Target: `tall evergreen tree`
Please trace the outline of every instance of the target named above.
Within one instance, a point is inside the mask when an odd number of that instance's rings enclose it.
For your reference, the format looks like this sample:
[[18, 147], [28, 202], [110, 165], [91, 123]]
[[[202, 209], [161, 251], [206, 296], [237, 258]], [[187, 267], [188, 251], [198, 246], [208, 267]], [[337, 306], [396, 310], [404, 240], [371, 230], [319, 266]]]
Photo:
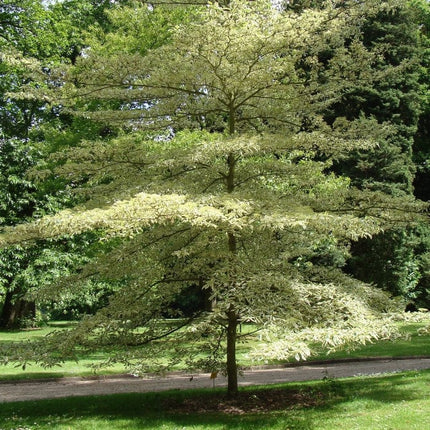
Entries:
[[417, 172], [414, 183], [415, 189], [415, 195], [423, 200], [429, 201], [430, 199], [430, 141], [430, 45], [430, 7], [429, 2], [422, 0], [415, 0], [411, 2], [415, 9], [417, 21], [420, 24], [420, 30], [419, 35], [422, 48], [421, 57], [420, 83], [422, 87], [421, 114], [418, 123], [418, 130], [415, 136], [414, 147], [414, 160], [417, 166]]
[[[427, 116], [421, 112], [426, 105], [426, 70], [426, 14], [429, 8], [428, 1], [400, 1], [394, 9], [381, 9], [379, 13], [365, 16], [360, 26], [360, 39], [368, 49], [381, 50], [380, 60], [372, 66], [380, 75], [379, 79], [359, 83], [345, 91], [340, 98], [325, 111], [325, 117], [329, 122], [343, 116], [350, 119], [373, 115], [379, 122], [388, 121], [395, 126], [396, 131], [391, 137], [381, 139], [377, 147], [370, 151], [357, 151], [334, 165], [335, 171], [349, 176], [355, 185], [362, 188], [377, 189], [396, 195], [412, 194], [415, 188], [418, 197], [423, 197], [422, 186], [425, 182], [425, 152], [423, 148], [428, 146], [419, 136], [423, 136]], [[352, 256], [347, 265], [347, 270], [363, 281], [374, 282], [380, 287], [408, 299], [412, 306], [424, 305], [427, 287], [422, 283], [427, 277], [422, 261], [427, 252], [428, 234], [422, 226], [419, 230], [403, 229], [382, 233], [370, 239], [363, 239], [352, 245]], [[286, 3], [286, 7], [301, 11], [307, 7], [322, 8], [323, 1], [296, 0]], [[331, 50], [326, 46], [319, 55], [320, 60], [330, 67]], [[338, 8], [345, 7], [349, 2], [342, 2]], [[414, 176], [418, 164], [418, 176]], [[396, 72], [391, 74], [394, 65]]]
[[[414, 1], [402, 3], [394, 14], [381, 14], [368, 21], [364, 29], [364, 38], [366, 44], [385, 45], [389, 48], [380, 65], [407, 64], [393, 80], [389, 79], [352, 99], [348, 106], [353, 106], [356, 115], [360, 112], [370, 112], [380, 120], [387, 120], [396, 125], [397, 132], [393, 138], [381, 143], [377, 151], [369, 158], [364, 157], [352, 158], [348, 166], [355, 165], [354, 170], [348, 173], [365, 186], [384, 188], [393, 193], [405, 192], [414, 193], [419, 197], [426, 198], [422, 191], [423, 170], [422, 155], [423, 142], [419, 137], [425, 129], [426, 92], [425, 75], [422, 71], [428, 69], [426, 54], [427, 47], [425, 33], [428, 26], [425, 22], [425, 10], [429, 10], [428, 2]], [[361, 240], [353, 248], [353, 257], [349, 263], [349, 268], [354, 275], [367, 282], [372, 281], [382, 288], [407, 298], [412, 308], [430, 306], [427, 259], [429, 251], [429, 229], [423, 226], [417, 229], [403, 229], [378, 235], [370, 240]]]

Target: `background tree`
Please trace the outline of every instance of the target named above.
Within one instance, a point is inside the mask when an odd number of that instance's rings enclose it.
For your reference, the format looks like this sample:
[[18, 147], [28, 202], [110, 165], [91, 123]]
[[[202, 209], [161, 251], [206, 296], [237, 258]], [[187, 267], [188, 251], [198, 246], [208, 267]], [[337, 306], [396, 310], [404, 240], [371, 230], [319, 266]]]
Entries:
[[[337, 101], [324, 111], [325, 118], [330, 122], [341, 116], [351, 119], [364, 115], [372, 115], [381, 122], [388, 121], [396, 127], [396, 133], [387, 139], [383, 138], [372, 151], [354, 151], [348, 159], [335, 164], [334, 170], [350, 177], [355, 185], [361, 188], [379, 189], [394, 195], [411, 194], [423, 198], [422, 185], [426, 176], [421, 173], [424, 165], [423, 149], [426, 145], [419, 136], [425, 133], [427, 85], [425, 83], [428, 70], [426, 50], [428, 44], [426, 37], [429, 6], [428, 1], [410, 1], [399, 3], [395, 9], [385, 10], [365, 16], [360, 27], [361, 31], [360, 39], [367, 48], [381, 50], [380, 59], [371, 66], [380, 73], [388, 72], [383, 80], [359, 82], [347, 90]], [[429, 306], [426, 281], [428, 277], [426, 266], [423, 262], [427, 260], [429, 234], [424, 225], [417, 229], [400, 228], [394, 231], [385, 232], [370, 238], [362, 239], [353, 244], [351, 251], [352, 258], [348, 260], [346, 269], [356, 277], [366, 282], [374, 282], [381, 288], [406, 298], [412, 308], [419, 306]], [[300, 11], [307, 7], [317, 8], [323, 5], [323, 1], [295, 1], [287, 3], [285, 7]], [[333, 52], [325, 46], [318, 56], [330, 68], [329, 60]], [[415, 161], [419, 158], [417, 177]], [[396, 74], [390, 73], [394, 65]]]
[[[370, 20], [364, 28], [364, 38], [367, 44], [384, 45], [389, 46], [389, 54], [384, 56], [384, 64], [410, 63], [391, 83], [388, 79], [382, 88], [377, 86], [367, 93], [360, 93], [361, 103], [355, 103], [355, 109], [365, 110], [374, 109], [374, 115], [381, 120], [387, 119], [397, 127], [395, 138], [382, 143], [372, 159], [360, 158], [356, 166], [363, 169], [368, 187], [385, 187], [393, 193], [406, 192], [428, 200], [421, 190], [423, 164], [413, 162], [422, 156], [422, 145], [416, 144], [425, 129], [427, 86], [424, 76], [428, 74], [423, 71], [428, 69], [426, 52], [428, 48], [425, 34], [428, 30], [428, 20], [429, 2], [413, 1], [403, 3], [394, 14], [381, 14]], [[378, 235], [370, 240], [361, 240], [352, 249], [353, 256], [348, 265], [350, 271], [357, 277], [367, 282], [371, 280], [381, 287], [397, 295], [401, 295], [408, 299], [411, 309], [429, 306], [428, 264], [429, 240], [430, 236], [428, 226], [423, 225], [415, 229], [404, 228]], [[352, 173], [352, 177], [360, 178], [360, 174]], [[372, 172], [379, 172], [380, 180]], [[354, 105], [354, 99], [349, 105]], [[373, 160], [378, 160], [375, 165]]]
[[[354, 189], [347, 178], [328, 172], [335, 160], [344, 159], [352, 150], [372, 148], [379, 139], [390, 136], [394, 128], [364, 116], [352, 121], [342, 117], [328, 124], [319, 113], [359, 81], [378, 79], [371, 68], [378, 57], [354, 36], [362, 16], [361, 7], [348, 9], [348, 14], [331, 7], [299, 13], [277, 11], [270, 3], [235, 1], [225, 8], [214, 4], [197, 11], [192, 21], [172, 29], [170, 42], [143, 53], [124, 51], [108, 57], [91, 50], [79, 60], [63, 87], [55, 87], [49, 96], [76, 98], [79, 106], [92, 106], [84, 115], [109, 123], [125, 123], [128, 131], [109, 141], [88, 141], [58, 156], [66, 161], [60, 172], [82, 186], [88, 201], [77, 208], [9, 229], [2, 239], [4, 244], [80, 234], [87, 231], [104, 231], [105, 238], [120, 237], [118, 246], [87, 266], [75, 279], [83, 279], [90, 276], [117, 279], [123, 286], [94, 317], [84, 319], [74, 331], [45, 339], [37, 350], [42, 356], [18, 349], [3, 352], [6, 358], [53, 360], [45, 351], [58, 351], [62, 357], [73, 352], [78, 346], [93, 348], [109, 342], [130, 347], [112, 358], [144, 372], [141, 357], [166, 347], [176, 349], [177, 356], [193, 358], [202, 348], [202, 340], [207, 340], [206, 367], [218, 371], [225, 356], [229, 394], [237, 393], [237, 367], [235, 351], [240, 321], [249, 321], [264, 329], [272, 345], [260, 348], [260, 356], [305, 357], [311, 353], [310, 344], [319, 341], [334, 347], [393, 334], [386, 313], [393, 305], [383, 293], [347, 277], [335, 265], [327, 267], [318, 250], [330, 246], [344, 250], [352, 240], [377, 233], [410, 217], [421, 206], [406, 196], [399, 198], [376, 191]], [[181, 313], [173, 305], [179, 296], [195, 284], [208, 293], [212, 309], [199, 309], [186, 318], [172, 319], [166, 325], [159, 322], [166, 315], [180, 317]], [[320, 64], [317, 57], [325, 45], [332, 48], [331, 69]], [[122, 102], [119, 110], [107, 110], [111, 101]], [[71, 288], [69, 281], [55, 292]], [[350, 35], [350, 44], [344, 45], [345, 34]], [[367, 2], [369, 9], [380, 3]]]
[[[84, 135], [96, 137], [104, 133], [105, 127], [82, 119], [76, 120], [56, 107], [48, 106], [45, 100], [15, 97], [11, 94], [26, 85], [34, 87], [40, 85], [29, 74], [27, 68], [23, 63], [33, 64], [38, 60], [47, 77], [55, 65], [74, 62], [84, 45], [83, 32], [97, 19], [102, 19], [101, 8], [111, 6], [111, 2], [79, 2], [67, 1], [56, 4], [50, 9], [40, 0], [5, 0], [0, 7], [0, 79], [0, 225], [11, 225], [52, 212], [71, 203], [73, 183], [68, 186], [66, 181], [50, 176], [45, 177], [43, 183], [29, 177], [26, 172], [42, 161], [47, 154], [61, 147], [76, 144]], [[71, 261], [83, 260], [77, 255], [71, 255], [79, 249], [78, 243], [58, 246], [44, 242], [31, 247], [18, 247], [0, 252], [0, 326], [10, 328], [18, 326], [24, 321], [33, 321], [35, 317], [35, 302], [26, 298], [26, 293], [38, 283], [45, 284], [48, 279], [47, 272], [58, 277]], [[71, 14], [67, 13], [78, 4]]]
[[[47, 117], [41, 100], [14, 100], [6, 93], [17, 89], [26, 81], [23, 68], [18, 65], [6, 62], [4, 56], [0, 61], [1, 78], [1, 93], [0, 108], [1, 130], [0, 162], [1, 168], [0, 220], [2, 225], [10, 225], [32, 216], [33, 212], [43, 208], [47, 202], [35, 184], [25, 178], [25, 171], [35, 164], [39, 154], [29, 142], [32, 137], [32, 132], [40, 123], [41, 119]], [[5, 1], [0, 8], [1, 35], [0, 40], [0, 47], [3, 55], [10, 53], [42, 58], [48, 56], [53, 44], [47, 36], [47, 14], [40, 2], [28, 1], [15, 2]], [[34, 304], [23, 299], [24, 291], [19, 285], [12, 286], [15, 275], [29, 263], [31, 253], [22, 248], [18, 247], [1, 253], [1, 282], [4, 295], [0, 320], [1, 327], [15, 327], [23, 317], [34, 318], [35, 314]], [[36, 30], [33, 26], [32, 22], [40, 22], [40, 40], [36, 40]]]

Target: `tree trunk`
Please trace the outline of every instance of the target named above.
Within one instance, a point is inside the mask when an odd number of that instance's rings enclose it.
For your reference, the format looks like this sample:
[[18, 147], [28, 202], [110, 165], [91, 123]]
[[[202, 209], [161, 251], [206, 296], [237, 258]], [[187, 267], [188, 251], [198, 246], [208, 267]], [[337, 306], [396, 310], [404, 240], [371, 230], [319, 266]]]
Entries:
[[[238, 315], [232, 304], [227, 314], [228, 319], [227, 334], [227, 373], [228, 385], [227, 392], [229, 397], [236, 397], [238, 393], [238, 373], [236, 357], [236, 345], [238, 321]], [[226, 187], [228, 193], [232, 193], [235, 188], [235, 169], [237, 160], [231, 152], [227, 159], [228, 173], [226, 177]], [[228, 245], [230, 253], [234, 256], [237, 252], [237, 239], [233, 232], [228, 232]], [[235, 133], [235, 116], [236, 114], [233, 102], [230, 104], [229, 127], [229, 134], [232, 135]]]
[[227, 367], [228, 389], [228, 397], [235, 397], [238, 393], [238, 372], [236, 358], [236, 343], [238, 320], [238, 316], [234, 310], [230, 310], [228, 313], [227, 340]]
[[31, 319], [35, 317], [35, 311], [36, 311], [34, 302], [29, 302], [23, 299], [14, 299], [15, 293], [14, 291], [8, 291], [6, 294], [4, 303], [1, 311], [0, 318], [0, 328], [7, 329], [11, 329], [18, 328], [23, 319]]
[[[238, 375], [236, 357], [236, 344], [238, 320], [238, 315], [232, 304], [227, 314], [228, 321], [227, 330], [227, 367], [228, 389], [228, 397], [235, 397], [238, 392]], [[229, 250], [232, 254], [236, 254], [237, 250], [237, 241], [235, 235], [229, 232], [228, 237]]]
[[203, 302], [203, 309], [207, 312], [213, 312], [214, 309], [216, 305], [216, 300], [211, 297], [212, 293], [211, 289], [205, 289], [203, 288], [204, 284], [203, 278], [199, 278], [199, 288]]

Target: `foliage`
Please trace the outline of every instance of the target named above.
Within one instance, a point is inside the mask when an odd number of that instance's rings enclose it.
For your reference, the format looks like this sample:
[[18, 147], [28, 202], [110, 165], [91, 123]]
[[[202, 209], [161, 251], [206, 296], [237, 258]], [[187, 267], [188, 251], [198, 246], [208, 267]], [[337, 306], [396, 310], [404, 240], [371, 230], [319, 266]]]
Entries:
[[[399, 322], [399, 331], [402, 336], [394, 341], [388, 340], [378, 340], [372, 343], [352, 348], [343, 348], [337, 351], [329, 353], [329, 348], [321, 345], [312, 345], [316, 355], [309, 357], [307, 363], [318, 361], [366, 359], [366, 358], [427, 356], [430, 345], [430, 332], [424, 330], [429, 321], [428, 313], [408, 313], [406, 321]], [[129, 344], [123, 347], [115, 346], [102, 346], [95, 351], [81, 351], [77, 354], [79, 361], [72, 359], [65, 360], [60, 367], [54, 367], [47, 369], [30, 361], [26, 363], [25, 370], [11, 362], [2, 367], [1, 380], [33, 379], [92, 376], [95, 372], [100, 376], [125, 373], [126, 369], [119, 363], [107, 365], [112, 354], [125, 353], [132, 348]], [[23, 341], [32, 341], [43, 338], [53, 332], [61, 330], [63, 332], [74, 327], [77, 321], [55, 321], [51, 320], [42, 325], [38, 330], [0, 331], [0, 343], [5, 344], [11, 344]], [[237, 359], [245, 368], [256, 364], [255, 360], [250, 353], [254, 350], [258, 350], [263, 340], [255, 325], [242, 323], [239, 332], [241, 337], [237, 351]], [[169, 351], [164, 350], [161, 357], [148, 356], [145, 360], [147, 369], [151, 372], [157, 370], [157, 365], [160, 361], [169, 362]], [[183, 356], [181, 361], [176, 363], [172, 370], [187, 372], [187, 357]], [[284, 365], [286, 361], [272, 360], [265, 359], [264, 364], [273, 365]], [[202, 337], [200, 341], [201, 346], [200, 357], [203, 358], [205, 353], [203, 347], [207, 339]], [[165, 324], [166, 320], [159, 323]], [[288, 357], [289, 362], [293, 361]], [[88, 290], [89, 295], [92, 291]]]
[[430, 83], [429, 79], [430, 57], [430, 7], [429, 2], [414, 0], [412, 4], [416, 7], [417, 19], [421, 24], [420, 40], [422, 48], [420, 81], [422, 88], [422, 100], [421, 104], [422, 110], [418, 125], [418, 130], [415, 136], [414, 145], [414, 158], [417, 168], [417, 173], [414, 184], [417, 197], [426, 200], [430, 200], [429, 190], [430, 188], [429, 179], [430, 154], [429, 156], [430, 126], [429, 122], [430, 114], [430, 102], [429, 93]]
[[338, 168], [353, 178], [360, 185], [384, 190], [395, 194], [401, 192], [411, 192], [414, 169], [411, 158], [413, 138], [416, 130], [420, 110], [419, 95], [420, 97], [419, 74], [422, 51], [419, 40], [419, 30], [420, 22], [416, 20], [413, 8], [406, 4], [393, 11], [383, 11], [367, 18], [363, 26], [363, 44], [383, 51], [380, 60], [373, 66], [379, 70], [390, 70], [391, 66], [397, 66], [397, 73], [388, 73], [383, 81], [366, 83], [357, 86], [343, 95], [339, 103], [332, 107], [335, 117], [341, 114], [353, 119], [363, 113], [375, 116], [380, 121], [390, 121], [396, 128], [396, 132], [389, 139], [381, 140], [377, 148], [367, 154], [355, 153], [348, 163], [344, 163]]
[[[414, 192], [417, 197], [427, 200], [426, 191], [426, 149], [428, 141], [425, 137], [428, 129], [426, 123], [428, 116], [428, 26], [429, 2], [420, 0], [399, 3], [397, 9], [383, 10], [366, 17], [361, 28], [362, 33], [360, 37], [365, 46], [381, 50], [380, 59], [371, 66], [380, 71], [389, 71], [395, 64], [397, 73], [387, 73], [384, 80], [360, 82], [343, 93], [338, 102], [331, 105], [324, 113], [329, 122], [342, 115], [355, 119], [363, 114], [375, 116], [379, 121], [390, 121], [397, 131], [390, 136], [381, 138], [372, 151], [353, 151], [349, 157], [334, 164], [335, 171], [347, 174], [356, 186], [380, 190], [397, 195]], [[378, 286], [397, 295], [403, 295], [413, 307], [428, 306], [425, 280], [427, 276], [423, 263], [429, 250], [426, 246], [428, 234], [423, 224], [418, 233], [413, 230], [401, 228], [393, 232], [386, 232], [369, 239], [361, 240], [351, 248], [352, 259], [348, 263], [347, 268], [353, 275], [366, 282], [373, 282]], [[289, 8], [321, 7], [322, 1], [296, 1], [285, 6]], [[321, 61], [327, 63], [332, 54], [327, 47], [318, 54]]]
[[[43, 2], [36, 0], [24, 0], [14, 1], [6, 0], [0, 7], [0, 47], [1, 51], [0, 62], [0, 122], [1, 126], [0, 145], [0, 225], [13, 225], [27, 219], [40, 217], [72, 204], [71, 188], [66, 186], [66, 181], [52, 175], [45, 177], [42, 184], [26, 173], [58, 145], [58, 140], [62, 139], [62, 144], [80, 141], [84, 132], [86, 136], [97, 135], [101, 126], [89, 125], [83, 121], [75, 121], [59, 112], [57, 107], [50, 108], [44, 100], [19, 99], [12, 94], [26, 85], [36, 88], [39, 84], [27, 72], [27, 68], [35, 64], [40, 64], [45, 74], [49, 75], [54, 65], [63, 62], [73, 62], [83, 42], [82, 31], [73, 25], [84, 18], [76, 9], [72, 17], [62, 13], [70, 5], [67, 1], [49, 8]], [[79, 255], [72, 255], [71, 250], [80, 240], [70, 245], [67, 251], [61, 243], [58, 247], [54, 243], [42, 242], [31, 247], [17, 247], [0, 251], [0, 275], [2, 311], [0, 317], [1, 325], [10, 327], [19, 325], [21, 320], [35, 317], [35, 304], [28, 301], [27, 293], [35, 288], [37, 284], [44, 285], [49, 281], [67, 273], [67, 265], [82, 259]], [[89, 10], [91, 4], [81, 2], [81, 8]], [[86, 13], [85, 20], [91, 21]]]
[[[420, 143], [426, 132], [426, 119], [428, 115], [428, 36], [429, 2], [413, 1], [407, 3], [392, 17], [378, 17], [379, 23], [376, 27], [372, 19], [369, 35], [373, 43], [380, 43], [381, 39], [387, 39], [386, 43], [390, 43], [390, 54], [385, 61], [391, 62], [410, 59], [412, 68], [394, 80], [398, 83], [392, 86], [399, 95], [391, 100], [397, 103], [386, 103], [378, 108], [378, 116], [392, 115], [392, 122], [396, 123], [399, 131], [394, 139], [388, 141], [393, 153], [399, 147], [410, 162], [400, 163], [381, 155], [373, 158], [385, 164], [377, 169], [383, 176], [385, 186], [397, 187], [398, 180], [389, 177], [388, 171], [395, 172], [401, 165], [405, 166], [414, 159], [417, 170], [414, 181], [415, 195], [426, 200], [425, 181], [425, 151], [426, 143]], [[396, 294], [401, 294], [410, 301], [412, 307], [429, 307], [428, 284], [428, 267], [426, 263], [429, 250], [429, 226], [423, 225], [416, 229], [404, 229], [379, 235], [370, 241], [360, 241], [352, 250], [353, 258], [349, 265], [353, 274], [366, 282], [371, 278], [376, 285]], [[386, 90], [377, 89], [382, 103], [386, 99]], [[371, 161], [364, 164], [372, 171]], [[394, 91], [390, 90], [389, 94], [394, 95]], [[414, 145], [412, 149], [412, 136]]]
[[[349, 269], [365, 282], [373, 282], [380, 287], [395, 294], [407, 298], [411, 308], [425, 308], [429, 306], [430, 293], [428, 260], [430, 247], [428, 226], [422, 225], [415, 228], [398, 230], [391, 232], [387, 239], [386, 234], [378, 235], [370, 241], [359, 241], [356, 245], [355, 254], [349, 262]], [[387, 249], [387, 242], [391, 245]]]
[[[145, 372], [140, 357], [145, 354], [154, 357], [158, 348], [173, 348], [179, 357], [191, 357], [202, 349], [201, 338], [207, 339], [206, 368], [218, 371], [226, 354], [230, 394], [237, 393], [237, 368], [235, 352], [239, 321], [251, 321], [266, 329], [275, 345], [261, 354], [306, 357], [310, 352], [309, 343], [319, 341], [335, 349], [341, 345], [392, 336], [395, 331], [388, 314], [397, 307], [384, 293], [346, 277], [338, 267], [327, 267], [324, 260], [313, 259], [317, 248], [328, 244], [345, 248], [350, 241], [371, 236], [390, 227], [414, 220], [424, 206], [407, 196], [393, 197], [380, 191], [362, 190], [351, 186], [350, 179], [327, 172], [335, 162], [345, 159], [352, 150], [367, 151], [394, 132], [392, 126], [364, 115], [355, 119], [341, 118], [328, 123], [320, 113], [361, 81], [380, 82], [398, 69], [394, 66], [381, 73], [375, 66], [381, 53], [366, 47], [357, 36], [363, 18], [363, 4], [340, 11], [332, 6], [299, 14], [279, 11], [266, 1], [249, 2], [237, 0], [224, 7], [215, 3], [198, 10], [192, 21], [173, 27], [169, 43], [141, 53], [122, 51], [115, 55], [89, 50], [64, 77], [44, 93], [74, 109], [90, 106], [82, 115], [111, 124], [124, 124], [127, 131], [108, 141], [87, 141], [57, 156], [65, 163], [56, 170], [82, 186], [78, 187], [88, 200], [78, 207], [6, 230], [1, 239], [4, 244], [80, 234], [91, 230], [104, 231], [104, 238], [119, 238], [118, 245], [85, 268], [75, 279], [92, 276], [118, 280], [123, 286], [93, 318], [85, 318], [74, 331], [46, 339], [30, 357], [55, 365], [61, 357], [75, 352], [77, 345], [95, 349], [102, 344], [139, 345], [151, 343], [151, 347], [122, 352], [111, 358]], [[172, 305], [183, 291], [197, 284], [211, 305], [186, 318], [172, 319], [167, 325], [159, 322], [163, 316], [182, 316]], [[323, 47], [330, 46], [332, 53], [328, 68], [317, 59]], [[365, 17], [378, 12], [378, 2], [367, 1]], [[27, 87], [25, 97], [39, 97], [41, 92]], [[111, 100], [121, 104], [120, 110], [109, 109]], [[25, 361], [26, 353], [17, 347], [15, 352]], [[222, 339], [227, 338], [226, 353], [222, 349]]]
[[[48, 181], [41, 187], [26, 177], [25, 172], [37, 162], [40, 154], [32, 145], [18, 138], [2, 139], [0, 146], [0, 225], [11, 225], [34, 216], [40, 216], [53, 211], [69, 200], [67, 192], [63, 192], [59, 186], [62, 182]], [[28, 307], [24, 296], [27, 289], [28, 282], [24, 282], [25, 274], [33, 264], [40, 267], [42, 255], [47, 255], [43, 248], [44, 245], [29, 248], [18, 246], [5, 250], [0, 250], [0, 292], [3, 297], [3, 308], [0, 318], [2, 326], [11, 326], [20, 324], [23, 318], [34, 318], [34, 306]], [[67, 257], [64, 255], [56, 262], [67, 261]], [[56, 270], [60, 271], [65, 266], [61, 263]], [[34, 278], [33, 282], [40, 280], [40, 276]], [[47, 267], [52, 263], [46, 261]], [[46, 273], [41, 277], [46, 277]]]

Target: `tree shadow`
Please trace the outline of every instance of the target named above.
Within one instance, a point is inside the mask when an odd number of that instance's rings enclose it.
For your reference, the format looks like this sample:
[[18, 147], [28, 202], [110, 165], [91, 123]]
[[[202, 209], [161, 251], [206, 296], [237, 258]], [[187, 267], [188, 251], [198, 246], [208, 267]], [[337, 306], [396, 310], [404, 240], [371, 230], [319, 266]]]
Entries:
[[[67, 424], [71, 428], [85, 428], [82, 423], [100, 423], [97, 428], [126, 429], [184, 428], [219, 429], [247, 429], [276, 428], [306, 430], [318, 429], [318, 423], [324, 414], [337, 414], [342, 405], [358, 399], [380, 402], [384, 404], [406, 402], [423, 398], [423, 392], [430, 383], [430, 371], [421, 371], [366, 378], [342, 380], [329, 380], [307, 383], [282, 385], [260, 388], [251, 387], [241, 390], [241, 401], [229, 401], [222, 390], [173, 391], [161, 393], [126, 394], [92, 397], [77, 397], [29, 402], [6, 403], [1, 405], [0, 414], [0, 428], [5, 429], [29, 426], [37, 424], [40, 429], [53, 427]], [[10, 426], [10, 417], [15, 417], [14, 427]]]
[[334, 380], [333, 385], [339, 387], [340, 391], [344, 393], [346, 400], [359, 397], [365, 399], [373, 400], [385, 403], [393, 403], [397, 402], [418, 400], [422, 398], [422, 393], [414, 388], [414, 378], [422, 384], [430, 385], [430, 370], [418, 371], [401, 372], [388, 375], [379, 375], [363, 378], [340, 380]]

